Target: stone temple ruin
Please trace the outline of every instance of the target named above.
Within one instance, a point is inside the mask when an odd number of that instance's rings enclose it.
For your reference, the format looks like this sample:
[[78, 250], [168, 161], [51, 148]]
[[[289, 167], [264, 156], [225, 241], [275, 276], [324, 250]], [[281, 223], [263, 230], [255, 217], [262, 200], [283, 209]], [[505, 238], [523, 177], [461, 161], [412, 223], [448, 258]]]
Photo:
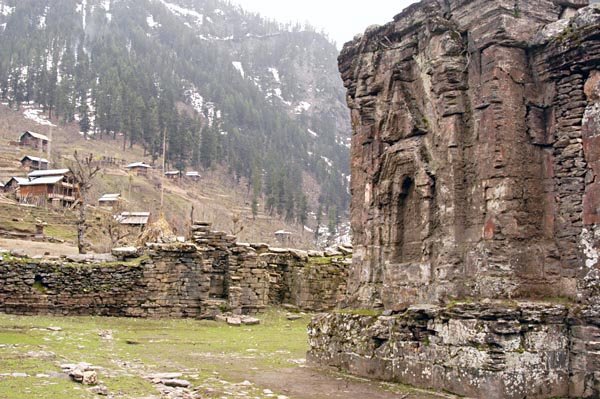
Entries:
[[437, 389], [480, 398], [600, 397], [600, 5], [583, 0], [424, 0], [407, 8], [386, 26], [374, 26], [345, 46], [338, 60], [352, 117], [352, 224], [354, 236], [354, 255], [345, 307], [373, 309], [371, 317], [352, 311], [319, 316], [310, 324], [311, 361], [338, 367], [359, 375]]
[[148, 244], [142, 257], [137, 252], [122, 255], [129, 258], [109, 261], [98, 259], [56, 259], [0, 258], [0, 312], [17, 314], [92, 315], [138, 317], [170, 317], [213, 318], [220, 313], [251, 314], [264, 310], [267, 306], [290, 305], [304, 311], [325, 311], [333, 308], [345, 295], [348, 266], [351, 249], [342, 247], [335, 251], [305, 251], [270, 247], [265, 244], [248, 244], [236, 242], [236, 237], [211, 230], [210, 224], [197, 222], [192, 228], [192, 240], [185, 242]]
[[115, 262], [23, 259], [8, 257], [0, 259], [0, 311], [18, 314], [82, 314], [145, 317], [210, 317], [223, 310], [251, 314], [271, 305], [290, 304], [308, 311], [327, 311], [341, 305], [345, 311], [317, 315], [309, 325], [310, 361], [359, 375], [480, 398], [600, 398], [600, 5], [583, 0], [424, 0], [407, 8], [388, 25], [369, 28], [365, 34], [344, 46], [339, 62], [353, 121], [352, 154], [352, 221], [355, 251], [350, 265], [348, 249], [326, 254], [236, 243], [235, 237], [212, 231], [208, 224], [196, 223], [190, 243], [151, 244], [142, 258]]

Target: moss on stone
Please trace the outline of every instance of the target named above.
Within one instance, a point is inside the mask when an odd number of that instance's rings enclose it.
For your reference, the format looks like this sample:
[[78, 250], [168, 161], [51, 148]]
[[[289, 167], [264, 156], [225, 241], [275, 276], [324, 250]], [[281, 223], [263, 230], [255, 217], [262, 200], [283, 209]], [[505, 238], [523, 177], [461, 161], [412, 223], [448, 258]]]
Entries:
[[336, 313], [348, 315], [363, 316], [377, 317], [382, 315], [382, 310], [380, 309], [370, 309], [362, 308], [360, 309], [347, 309], [337, 310]]

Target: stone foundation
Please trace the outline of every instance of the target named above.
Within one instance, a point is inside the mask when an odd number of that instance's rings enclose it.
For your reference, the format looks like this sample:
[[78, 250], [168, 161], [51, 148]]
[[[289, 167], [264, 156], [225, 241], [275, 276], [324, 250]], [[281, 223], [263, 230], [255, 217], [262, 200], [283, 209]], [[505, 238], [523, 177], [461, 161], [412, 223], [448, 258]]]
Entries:
[[89, 315], [147, 317], [211, 317], [225, 310], [240, 314], [253, 313], [270, 306], [289, 304], [306, 311], [321, 311], [332, 309], [345, 293], [349, 261], [341, 252], [329, 256], [316, 252], [309, 255], [305, 251], [271, 248], [263, 244], [238, 244], [232, 236], [210, 230], [209, 225], [198, 225], [194, 232], [194, 243], [150, 244], [144, 257], [124, 262], [98, 263], [68, 262], [64, 260], [38, 260], [8, 257], [0, 262], [0, 312], [20, 314]]
[[577, 397], [600, 398], [600, 311], [589, 308], [528, 302], [502, 303], [489, 302], [485, 304], [462, 303], [446, 307], [424, 305], [411, 307], [402, 314], [387, 316], [364, 316], [348, 313], [323, 314], [313, 319], [309, 329], [310, 350], [308, 354], [308, 361], [338, 368], [363, 377], [399, 382], [421, 387], [448, 391], [469, 397], [514, 399], [521, 398]]

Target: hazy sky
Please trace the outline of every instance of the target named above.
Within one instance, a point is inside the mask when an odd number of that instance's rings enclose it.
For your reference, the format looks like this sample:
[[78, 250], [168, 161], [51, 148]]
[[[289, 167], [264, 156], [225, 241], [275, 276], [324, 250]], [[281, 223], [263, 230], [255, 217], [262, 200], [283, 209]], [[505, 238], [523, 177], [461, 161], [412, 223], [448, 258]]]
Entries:
[[245, 10], [258, 12], [264, 16], [282, 22], [308, 22], [317, 28], [323, 28], [336, 43], [339, 48], [347, 41], [351, 40], [358, 33], [362, 33], [370, 25], [377, 24], [381, 25], [391, 21], [395, 15], [408, 5], [417, 2], [417, 0], [368, 0], [359, 2], [346, 0], [230, 0], [234, 3], [240, 4]]

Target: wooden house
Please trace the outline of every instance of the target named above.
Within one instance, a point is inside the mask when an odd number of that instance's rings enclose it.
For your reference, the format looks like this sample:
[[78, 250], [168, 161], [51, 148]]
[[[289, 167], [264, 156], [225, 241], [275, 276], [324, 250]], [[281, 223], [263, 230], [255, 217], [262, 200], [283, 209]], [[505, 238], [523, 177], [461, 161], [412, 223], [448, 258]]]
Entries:
[[146, 164], [143, 162], [134, 162], [136, 163], [127, 164], [125, 168], [129, 170], [130, 173], [140, 176], [145, 176], [148, 174], [148, 170], [151, 169], [151, 166]]
[[165, 173], [165, 177], [168, 179], [175, 180], [179, 178], [180, 178], [181, 174], [180, 171], [168, 171], [166, 172]]
[[30, 170], [47, 170], [49, 167], [49, 162], [47, 159], [31, 156], [25, 156], [20, 161], [23, 168], [26, 168]]
[[28, 181], [21, 183], [17, 195], [20, 202], [39, 206], [50, 205], [54, 207], [71, 207], [80, 197], [79, 190], [72, 172], [66, 169], [32, 171], [28, 176]]
[[29, 131], [24, 131], [26, 132], [22, 133], [19, 139], [19, 145], [28, 147], [33, 148], [38, 150], [47, 151], [50, 140], [47, 136], [37, 133]]
[[150, 212], [122, 212], [119, 214], [114, 216], [115, 220], [117, 220], [120, 224], [126, 228], [128, 232], [133, 233], [138, 233], [143, 231], [148, 223], [150, 215]]
[[25, 177], [12, 177], [11, 179], [7, 181], [4, 185], [4, 192], [9, 193], [16, 192], [18, 193], [21, 184], [29, 181], [29, 179]]
[[98, 199], [99, 206], [109, 208], [113, 208], [118, 205], [121, 199], [120, 194], [116, 193], [114, 194], [105, 194], [101, 197]]
[[200, 180], [200, 176], [199, 172], [195, 171], [188, 171], [190, 172], [186, 172], [186, 178], [187, 178], [194, 181], [198, 181]]

